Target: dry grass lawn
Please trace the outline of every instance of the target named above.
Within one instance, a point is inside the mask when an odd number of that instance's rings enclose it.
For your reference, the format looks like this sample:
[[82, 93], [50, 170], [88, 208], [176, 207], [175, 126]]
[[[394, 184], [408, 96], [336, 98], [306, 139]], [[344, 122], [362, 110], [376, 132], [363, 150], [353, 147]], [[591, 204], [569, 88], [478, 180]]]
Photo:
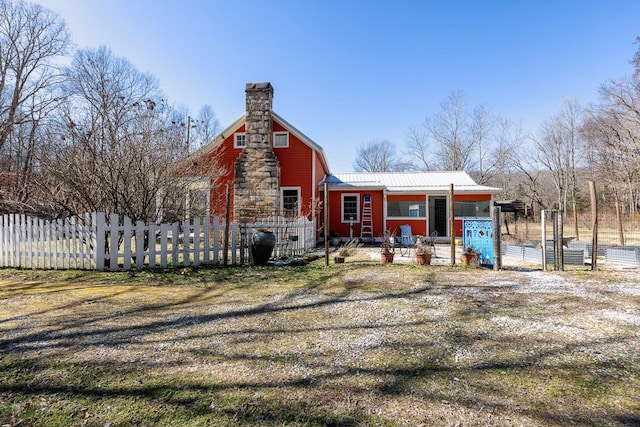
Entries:
[[35, 272], [0, 269], [0, 425], [82, 425], [97, 426], [150, 425], [443, 426], [471, 426], [640, 425], [640, 279], [637, 271], [544, 273], [537, 271], [496, 271], [443, 266], [389, 265], [361, 262], [323, 267], [321, 260], [302, 267], [188, 270], [145, 273]]

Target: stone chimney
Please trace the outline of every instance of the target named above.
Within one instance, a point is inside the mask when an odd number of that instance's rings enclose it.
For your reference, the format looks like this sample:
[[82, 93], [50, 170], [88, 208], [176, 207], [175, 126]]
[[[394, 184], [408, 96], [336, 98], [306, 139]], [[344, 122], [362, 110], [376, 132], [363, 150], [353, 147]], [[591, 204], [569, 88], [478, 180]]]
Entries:
[[280, 209], [280, 165], [273, 151], [272, 132], [272, 110], [273, 88], [269, 82], [264, 83], [246, 83], [246, 119], [245, 124], [246, 144], [235, 164], [234, 217], [238, 222], [254, 222], [258, 219], [277, 214]]

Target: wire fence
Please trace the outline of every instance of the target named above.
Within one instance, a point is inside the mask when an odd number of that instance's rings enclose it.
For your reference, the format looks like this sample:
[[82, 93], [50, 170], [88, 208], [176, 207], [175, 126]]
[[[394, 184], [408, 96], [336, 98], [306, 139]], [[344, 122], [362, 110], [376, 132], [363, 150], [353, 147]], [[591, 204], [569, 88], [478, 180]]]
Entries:
[[[609, 209], [603, 209], [597, 214], [596, 257], [596, 263], [614, 267], [640, 267], [640, 214], [625, 214], [613, 212]], [[508, 263], [520, 257], [522, 261], [542, 264], [542, 242], [546, 239], [546, 249], [551, 255], [546, 262], [554, 262], [553, 253], [553, 232], [552, 225], [546, 224], [545, 235], [543, 239], [543, 222], [540, 217], [518, 219], [515, 215], [507, 214], [503, 216], [502, 233], [502, 240], [505, 246], [507, 256], [504, 261]], [[564, 258], [571, 260], [577, 265], [593, 265], [594, 219], [590, 213], [581, 213], [577, 215], [564, 215], [562, 219], [562, 235], [558, 237], [558, 242], [562, 241]]]

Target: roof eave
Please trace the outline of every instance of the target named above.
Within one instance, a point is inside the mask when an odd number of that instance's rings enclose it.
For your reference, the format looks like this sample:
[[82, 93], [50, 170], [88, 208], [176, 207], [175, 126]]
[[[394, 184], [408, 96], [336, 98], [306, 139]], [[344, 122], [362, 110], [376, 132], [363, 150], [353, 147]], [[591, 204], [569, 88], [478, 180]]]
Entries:
[[227, 136], [233, 133], [245, 123], [246, 113], [245, 113], [230, 125], [223, 130], [210, 142], [204, 145], [197, 150], [189, 154], [178, 162], [178, 166], [183, 164], [187, 162], [192, 159], [196, 159], [213, 151], [220, 145], [223, 143]]

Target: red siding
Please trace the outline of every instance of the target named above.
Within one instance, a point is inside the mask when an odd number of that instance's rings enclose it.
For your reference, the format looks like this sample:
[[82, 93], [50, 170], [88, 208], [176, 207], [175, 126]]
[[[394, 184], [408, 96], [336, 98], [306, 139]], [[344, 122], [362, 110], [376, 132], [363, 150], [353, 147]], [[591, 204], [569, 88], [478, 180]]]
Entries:
[[234, 187], [233, 187], [235, 168], [235, 162], [242, 151], [242, 148], [234, 148], [234, 134], [240, 132], [245, 132], [245, 126], [241, 125], [235, 132], [227, 136], [224, 140], [209, 156], [219, 156], [218, 160], [220, 164], [224, 169], [224, 173], [223, 178], [219, 180], [215, 186], [213, 184], [210, 193], [210, 211], [212, 215], [217, 215], [224, 216], [226, 212], [226, 185], [230, 183], [231, 189], [231, 214], [233, 217], [233, 195]]
[[[318, 182], [313, 182], [314, 178], [312, 172], [312, 155], [313, 149], [298, 139], [293, 133], [289, 132], [289, 146], [286, 148], [274, 148], [274, 152], [280, 163], [280, 183], [281, 187], [300, 187], [301, 195], [300, 193], [301, 210], [303, 214], [309, 214], [312, 200], [312, 186], [317, 186]], [[274, 119], [273, 126], [273, 132], [289, 131], [285, 128]]]
[[[347, 190], [343, 191], [330, 191], [329, 204], [330, 213], [329, 228], [330, 231], [336, 231], [342, 237], [350, 237], [350, 223], [342, 223], [342, 194], [360, 194], [360, 220], [361, 222], [362, 208], [364, 199], [364, 195], [369, 194], [371, 198], [373, 229], [373, 238], [384, 236], [383, 209], [383, 194], [382, 190], [368, 190], [350, 191]], [[361, 229], [361, 223], [359, 222], [354, 224], [353, 237], [360, 237]]]
[[[360, 209], [362, 212], [362, 203], [365, 194], [370, 194], [372, 199], [373, 220], [374, 230], [374, 238], [378, 238], [384, 235], [383, 223], [384, 217], [383, 192], [380, 190], [335, 190], [330, 192], [330, 220], [329, 231], [336, 231], [342, 237], [349, 237], [349, 224], [341, 222], [341, 211], [342, 194], [360, 194]], [[393, 219], [387, 218], [386, 225], [387, 229], [397, 235], [400, 235], [400, 225], [408, 224], [411, 225], [413, 235], [428, 236], [428, 226], [426, 218], [409, 219], [411, 218]], [[388, 195], [388, 201], [402, 201], [425, 200], [426, 204], [426, 197], [424, 193], [417, 193], [413, 195], [408, 194], [398, 195]], [[491, 200], [491, 194], [455, 194], [455, 200], [468, 200], [472, 201], [487, 200]], [[455, 236], [459, 238], [462, 234], [462, 220], [455, 220]], [[353, 231], [353, 237], [360, 237], [360, 223], [357, 223]]]
[[491, 194], [454, 194], [454, 200], [457, 201], [476, 201], [491, 200]]
[[462, 224], [463, 222], [464, 221], [455, 219], [454, 221], [455, 235], [453, 236], [458, 237], [462, 237]]
[[[327, 173], [322, 164], [321, 155], [317, 152], [315, 177], [313, 173], [313, 149], [298, 138], [289, 130], [275, 120], [273, 120], [273, 132], [289, 131], [289, 146], [285, 148], [275, 148], [274, 152], [280, 164], [280, 187], [300, 187], [301, 208], [302, 214], [310, 214], [314, 187], [318, 198], [317, 186]], [[235, 168], [235, 163], [242, 150], [241, 148], [234, 148], [234, 134], [245, 131], [244, 123], [234, 132], [227, 135], [223, 142], [218, 145], [213, 152], [202, 159], [203, 163], [214, 156], [219, 156], [219, 162], [224, 169], [225, 173], [215, 186], [211, 188], [210, 197], [211, 203], [210, 210], [212, 215], [224, 215], [226, 210], [226, 187], [227, 183], [231, 185], [231, 212], [233, 216], [233, 188]]]
[[394, 220], [387, 219], [387, 228], [393, 232], [397, 235], [400, 235], [400, 225], [404, 225], [407, 224], [411, 226], [413, 236], [414, 235], [426, 236], [428, 234], [426, 231], [426, 226], [427, 222], [425, 218], [420, 219], [411, 220], [405, 219], [392, 219]]

